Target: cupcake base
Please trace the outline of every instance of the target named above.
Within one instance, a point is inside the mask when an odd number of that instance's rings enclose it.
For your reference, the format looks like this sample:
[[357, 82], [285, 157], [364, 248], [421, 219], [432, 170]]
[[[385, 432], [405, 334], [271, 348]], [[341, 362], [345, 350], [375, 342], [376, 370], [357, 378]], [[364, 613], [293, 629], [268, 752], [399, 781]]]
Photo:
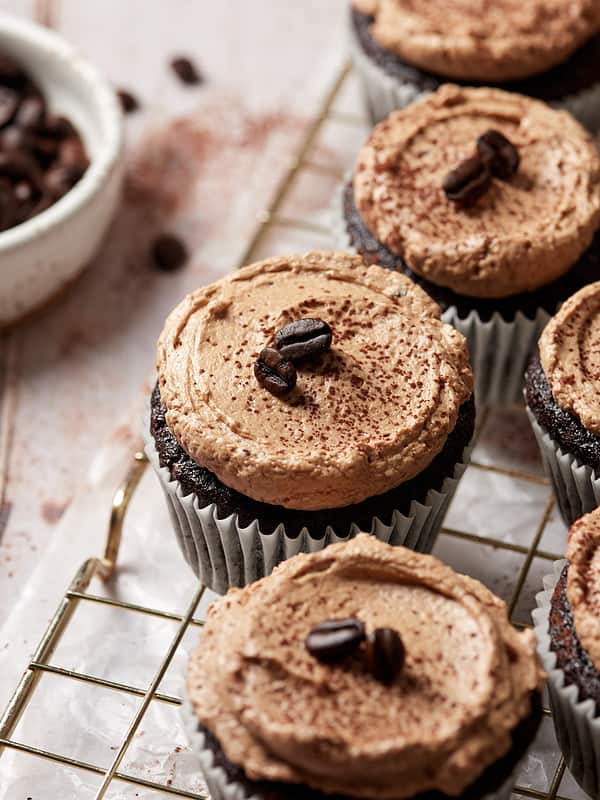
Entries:
[[436, 285], [413, 272], [401, 258], [376, 239], [363, 221], [355, 204], [351, 180], [347, 181], [337, 194], [332, 211], [333, 228], [338, 248], [359, 254], [369, 263], [377, 263], [387, 268], [401, 271], [424, 289], [442, 308], [442, 318], [461, 332], [467, 338], [475, 380], [475, 394], [479, 406], [492, 405], [503, 406], [522, 405], [523, 374], [543, 329], [560, 303], [584, 286], [597, 279], [600, 274], [600, 230], [596, 235], [592, 244], [568, 273], [550, 284], [534, 291], [496, 300], [476, 298], [458, 294], [450, 289]]
[[165, 412], [156, 389], [152, 398], [149, 424], [144, 429], [146, 451], [163, 488], [178, 541], [187, 561], [206, 586], [222, 594], [233, 586], [243, 586], [270, 573], [278, 563], [300, 552], [313, 552], [366, 531], [391, 544], [404, 545], [420, 552], [430, 552], [453, 494], [468, 461], [470, 441], [474, 432], [475, 410], [473, 399], [461, 406], [458, 420], [442, 451], [420, 475], [391, 491], [353, 506], [314, 512], [301, 512], [257, 502], [227, 488], [209, 471], [198, 466], [181, 448], [166, 424]]
[[540, 362], [539, 355], [535, 355], [528, 366], [525, 377], [525, 398], [529, 418], [540, 449], [546, 472], [551, 481], [561, 515], [567, 526], [583, 515], [595, 509], [600, 502], [600, 439], [585, 429], [575, 416], [563, 410], [555, 401]]
[[[185, 725], [192, 748], [199, 757], [203, 774], [213, 800], [357, 800], [351, 797], [340, 795], [326, 795], [319, 791], [300, 785], [250, 781], [242, 770], [228, 760], [216, 738], [203, 726], [199, 723], [189, 702], [186, 697], [182, 711]], [[509, 800], [514, 782], [514, 775], [521, 759], [534, 739], [542, 719], [541, 697], [536, 693], [531, 715], [519, 725], [513, 733], [513, 747], [507, 755], [487, 770], [474, 784], [455, 800]], [[446, 794], [432, 791], [418, 795], [411, 800], [450, 800]]]
[[[554, 574], [544, 578], [545, 590], [536, 596], [538, 608], [534, 610], [533, 617], [538, 644], [538, 653], [544, 667], [548, 673], [548, 689], [555, 730], [562, 753], [576, 781], [592, 797], [597, 798], [600, 794], [600, 709], [591, 697], [582, 700], [581, 691], [576, 682], [571, 682], [573, 674], [568, 675], [559, 665], [568, 655], [568, 647], [573, 643], [571, 635], [567, 638], [572, 641], [561, 645], [556, 640], [556, 636], [565, 631], [564, 604], [561, 600], [562, 590], [560, 584], [567, 562], [563, 560], [554, 564]], [[573, 668], [578, 673], [581, 667], [574, 663]]]
[[[351, 56], [362, 82], [367, 108], [373, 122], [379, 122], [395, 109], [400, 108], [439, 88], [444, 83], [475, 86], [483, 84], [477, 81], [463, 81], [445, 78], [422, 70], [405, 62], [395, 54], [380, 46], [370, 33], [372, 17], [352, 8], [350, 23], [350, 42]], [[600, 128], [600, 35], [596, 35], [573, 54], [569, 60], [537, 76], [522, 80], [489, 85], [497, 88], [530, 96], [571, 112], [585, 126], [592, 132], [597, 132]]]

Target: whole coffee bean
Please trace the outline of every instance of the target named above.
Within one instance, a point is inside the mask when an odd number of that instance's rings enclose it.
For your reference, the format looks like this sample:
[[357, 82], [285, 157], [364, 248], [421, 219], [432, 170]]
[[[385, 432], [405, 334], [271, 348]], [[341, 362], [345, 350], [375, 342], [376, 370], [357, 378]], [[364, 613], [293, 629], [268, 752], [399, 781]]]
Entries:
[[73, 125], [66, 117], [52, 114], [48, 114], [44, 128], [44, 134], [46, 137], [50, 137], [58, 139], [65, 139], [69, 137], [75, 137], [78, 135]]
[[44, 181], [46, 189], [55, 199], [59, 199], [77, 183], [84, 173], [83, 169], [75, 165], [62, 164], [58, 163], [48, 169], [44, 175]]
[[376, 628], [367, 638], [367, 649], [369, 668], [376, 679], [385, 684], [392, 683], [403, 667], [405, 660], [405, 649], [400, 635], [394, 630], [390, 628]]
[[42, 125], [45, 115], [45, 103], [42, 97], [38, 95], [32, 95], [24, 99], [21, 103], [15, 117], [16, 124], [27, 130], [36, 130]]
[[26, 145], [27, 134], [20, 128], [14, 124], [10, 124], [0, 131], [0, 149], [4, 150], [17, 149]]
[[194, 63], [188, 57], [177, 57], [172, 59], [171, 64], [172, 69], [181, 81], [187, 85], [197, 85], [203, 82], [202, 76]]
[[72, 136], [65, 139], [60, 143], [59, 150], [59, 160], [64, 164], [74, 165], [87, 167], [89, 163], [83, 143], [79, 137]]
[[254, 372], [256, 379], [261, 386], [277, 397], [284, 396], [293, 390], [296, 384], [297, 378], [296, 370], [292, 362], [284, 358], [280, 352], [273, 348], [265, 348], [261, 352], [254, 366]]
[[520, 156], [518, 151], [509, 139], [500, 132], [492, 129], [480, 136], [477, 142], [477, 151], [480, 159], [486, 163], [493, 175], [505, 181], [517, 172], [520, 162]]
[[324, 352], [330, 348], [332, 340], [332, 331], [330, 326], [320, 319], [305, 318], [291, 322], [278, 331], [275, 337], [275, 346], [285, 358], [295, 361], [314, 356]]
[[443, 183], [443, 188], [448, 199], [452, 201], [466, 206], [472, 204], [488, 190], [491, 184], [492, 177], [488, 166], [479, 157], [472, 157], [464, 161], [447, 175]]
[[332, 620], [324, 622], [314, 627], [310, 632], [305, 641], [306, 648], [313, 657], [324, 663], [331, 663], [340, 661], [354, 653], [365, 639], [365, 625], [357, 619], [346, 619], [344, 620]]
[[152, 246], [152, 255], [154, 263], [158, 268], [164, 271], [173, 271], [178, 269], [187, 261], [188, 255], [187, 249], [184, 243], [176, 236], [172, 234], [166, 233], [157, 237]]
[[117, 91], [117, 96], [120, 102], [122, 110], [126, 114], [132, 113], [136, 111], [140, 108], [139, 102], [135, 96], [131, 92], [121, 89]]
[[0, 86], [0, 127], [3, 127], [12, 121], [19, 106], [19, 96], [15, 91], [7, 87]]

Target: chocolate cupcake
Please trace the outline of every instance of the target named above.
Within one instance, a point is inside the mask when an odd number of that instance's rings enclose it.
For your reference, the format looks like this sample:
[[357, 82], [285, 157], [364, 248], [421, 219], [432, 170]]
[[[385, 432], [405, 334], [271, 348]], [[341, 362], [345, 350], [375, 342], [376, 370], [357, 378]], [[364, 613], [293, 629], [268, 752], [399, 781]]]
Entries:
[[441, 305], [444, 320], [454, 325], [468, 339], [479, 405], [521, 403], [522, 375], [544, 326], [561, 301], [600, 275], [600, 154], [592, 138], [568, 113], [555, 111], [544, 104], [519, 95], [491, 89], [467, 89], [448, 84], [425, 99], [395, 113], [375, 128], [359, 154], [354, 174], [341, 193], [335, 224], [339, 248], [349, 249], [412, 278]]
[[168, 318], [158, 344], [158, 385], [152, 397], [147, 452], [162, 481], [178, 538], [188, 561], [206, 585], [219, 591], [261, 578], [280, 561], [298, 552], [315, 550], [365, 530], [386, 541], [428, 551], [432, 547], [444, 513], [462, 472], [474, 425], [471, 372], [464, 337], [439, 319], [439, 309], [422, 290], [401, 274], [365, 264], [359, 257], [338, 253], [313, 253], [261, 261], [189, 295]]
[[352, 60], [360, 78], [368, 111], [374, 123], [382, 120], [391, 112], [427, 95], [449, 81], [467, 85], [485, 85], [534, 97], [571, 112], [593, 133], [600, 129], [600, 11], [596, 0], [497, 0], [492, 4], [483, 1], [445, 4], [441, 13], [439, 5], [426, 0], [353, 0], [350, 15], [350, 43]]
[[450, 797], [474, 800], [509, 798], [516, 767], [536, 733], [541, 717], [540, 688], [544, 676], [535, 654], [534, 632], [515, 630], [508, 621], [506, 605], [477, 581], [456, 573], [433, 557], [391, 547], [364, 534], [319, 553], [298, 556], [281, 565], [272, 575], [212, 605], [198, 647], [189, 661], [184, 716], [192, 747], [197, 753], [213, 800], [310, 800], [368, 798], [439, 800]]
[[600, 504], [600, 362], [597, 343], [600, 336], [600, 281], [583, 288], [566, 302], [543, 330], [539, 343], [539, 351], [532, 359], [525, 376], [525, 397], [528, 411], [548, 475], [551, 479], [561, 514], [568, 525]]
[[538, 652], [549, 674], [548, 681], [549, 696], [558, 741], [566, 761], [576, 780], [591, 797], [596, 798], [600, 795], [600, 508], [576, 521], [570, 530], [567, 551], [567, 560], [555, 563], [554, 574], [544, 579], [545, 591], [537, 596], [538, 607], [533, 614], [538, 642]]

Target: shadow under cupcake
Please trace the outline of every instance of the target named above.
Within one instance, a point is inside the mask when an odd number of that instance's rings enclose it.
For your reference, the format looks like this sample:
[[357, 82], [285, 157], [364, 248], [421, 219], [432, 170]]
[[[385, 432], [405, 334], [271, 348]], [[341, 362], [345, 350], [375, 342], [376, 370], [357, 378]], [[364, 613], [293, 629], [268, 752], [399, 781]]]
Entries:
[[363, 88], [367, 109], [373, 122], [381, 121], [391, 112], [427, 95], [449, 81], [471, 86], [484, 85], [530, 96], [571, 112], [592, 132], [600, 130], [600, 13], [592, 0], [581, 0], [567, 9], [563, 0], [529, 0], [525, 3], [490, 4], [476, 3], [441, 9], [438, 4], [425, 2], [354, 0], [350, 12], [350, 44], [351, 56]]
[[158, 384], [152, 396], [145, 448], [164, 489], [177, 538], [188, 562], [205, 585], [222, 592], [265, 576], [281, 561], [297, 553], [317, 550], [366, 530], [381, 540], [429, 552], [467, 460], [475, 419], [471, 375], [465, 338], [439, 319], [439, 308], [407, 277], [363, 262], [359, 257], [338, 253], [314, 253], [274, 259], [256, 264], [188, 296], [168, 318], [158, 348]]

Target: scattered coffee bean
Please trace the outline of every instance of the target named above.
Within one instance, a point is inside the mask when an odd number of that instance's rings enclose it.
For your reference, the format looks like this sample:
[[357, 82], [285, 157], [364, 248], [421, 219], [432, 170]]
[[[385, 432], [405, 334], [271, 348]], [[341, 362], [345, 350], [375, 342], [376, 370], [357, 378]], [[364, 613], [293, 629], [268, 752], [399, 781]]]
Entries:
[[152, 246], [152, 255], [155, 265], [160, 269], [166, 271], [173, 271], [179, 269], [188, 260], [188, 253], [185, 244], [175, 234], [165, 233], [157, 237]]
[[467, 206], [476, 202], [490, 187], [492, 178], [491, 173], [487, 165], [479, 157], [471, 157], [464, 161], [447, 175], [443, 183], [443, 188], [448, 199], [454, 202]]
[[321, 354], [330, 348], [332, 340], [332, 331], [330, 325], [319, 319], [305, 318], [291, 322], [278, 331], [275, 337], [275, 346], [285, 358], [295, 361]]
[[313, 657], [324, 663], [331, 663], [340, 661], [354, 653], [365, 639], [365, 625], [357, 619], [346, 619], [344, 620], [333, 620], [324, 622], [314, 627], [310, 632], [305, 641], [306, 648]]
[[261, 352], [254, 366], [254, 372], [257, 382], [272, 394], [279, 397], [286, 395], [294, 389], [297, 379], [296, 370], [292, 362], [284, 358], [280, 352], [273, 348], [265, 348]]
[[513, 176], [519, 168], [520, 160], [519, 152], [509, 139], [500, 132], [492, 129], [480, 136], [477, 142], [477, 151], [480, 158], [488, 167], [494, 176], [506, 180]]
[[172, 59], [171, 64], [172, 69], [182, 82], [187, 85], [198, 85], [203, 83], [203, 79], [195, 64], [188, 57], [177, 57]]
[[131, 92], [121, 89], [117, 91], [117, 95], [124, 113], [127, 114], [137, 111], [140, 107], [138, 99]]
[[385, 684], [391, 684], [402, 669], [405, 659], [405, 649], [400, 635], [394, 630], [390, 628], [376, 628], [367, 638], [367, 657], [370, 670], [377, 680]]

